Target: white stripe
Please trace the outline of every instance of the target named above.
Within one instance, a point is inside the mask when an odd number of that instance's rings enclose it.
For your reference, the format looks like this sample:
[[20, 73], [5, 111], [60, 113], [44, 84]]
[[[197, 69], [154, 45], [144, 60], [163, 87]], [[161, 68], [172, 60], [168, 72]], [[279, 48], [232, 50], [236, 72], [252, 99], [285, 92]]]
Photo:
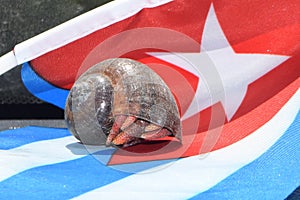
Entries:
[[[18, 65], [36, 58], [46, 53], [56, 49], [76, 40], [115, 23], [123, 20], [134, 15], [140, 11], [145, 8], [151, 8], [159, 6], [167, 3], [173, 0], [119, 0], [117, 1], [113, 1], [81, 15], [66, 22], [49, 30], [23, 42], [15, 46], [14, 50], [15, 54], [15, 58], [17, 61], [14, 66], [6, 67], [0, 61], [0, 75], [5, 72], [14, 67]], [[7, 59], [6, 57], [0, 59], [4, 60]]]
[[9, 52], [1, 57], [0, 58], [0, 75], [3, 74], [13, 68], [18, 65], [13, 51], [12, 51], [10, 52]]
[[300, 107], [300, 89], [294, 95], [272, 119], [252, 134], [240, 141], [225, 148], [212, 152], [205, 157], [195, 156], [178, 160], [171, 165], [165, 168], [159, 166], [160, 171], [153, 168], [130, 176], [105, 186], [84, 194], [75, 199], [97, 199], [100, 197], [109, 199], [113, 198], [118, 199], [141, 199], [137, 194], [143, 194], [143, 199], [185, 199], [191, 197], [200, 192], [206, 191], [239, 169], [255, 160], [271, 147], [284, 133], [288, 128], [295, 118]]
[[[0, 150], [0, 181], [1, 181], [25, 170], [35, 167], [44, 165], [57, 163], [71, 160], [79, 158], [87, 155], [90, 153], [98, 151], [107, 148], [107, 147], [85, 146], [78, 144], [78, 142], [73, 136], [69, 136], [63, 138], [41, 141], [29, 144], [16, 148], [9, 150]], [[77, 152], [72, 152], [74, 150]]]

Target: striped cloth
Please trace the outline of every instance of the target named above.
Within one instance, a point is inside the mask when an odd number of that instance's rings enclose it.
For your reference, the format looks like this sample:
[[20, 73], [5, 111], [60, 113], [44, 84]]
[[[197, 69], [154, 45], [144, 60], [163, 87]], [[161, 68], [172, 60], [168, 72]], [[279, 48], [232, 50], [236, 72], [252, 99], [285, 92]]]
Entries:
[[300, 106], [299, 35], [300, 25], [299, 4], [291, 0], [254, 1], [243, 3], [237, 0], [223, 1], [199, 0], [140, 0], [136, 2], [128, 0], [117, 0], [82, 15], [16, 46], [14, 50], [0, 58], [0, 75], [19, 64], [23, 64], [21, 76], [24, 84], [30, 92], [39, 98], [63, 109], [69, 90], [78, 76], [94, 64], [111, 57], [127, 57], [144, 63], [154, 70], [166, 83], [176, 98], [181, 115], [182, 129], [182, 145], [169, 141], [137, 145], [124, 150], [110, 147], [81, 145], [66, 129], [31, 126], [0, 132], [0, 199], [69, 199], [73, 198], [82, 199], [217, 199], [286, 199], [300, 184], [300, 137], [299, 110]]

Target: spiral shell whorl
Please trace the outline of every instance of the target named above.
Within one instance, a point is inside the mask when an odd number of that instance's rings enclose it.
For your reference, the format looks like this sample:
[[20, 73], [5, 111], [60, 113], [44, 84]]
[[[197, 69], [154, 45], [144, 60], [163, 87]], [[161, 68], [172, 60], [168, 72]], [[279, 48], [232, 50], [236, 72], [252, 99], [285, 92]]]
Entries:
[[113, 93], [112, 95], [113, 90], [112, 86], [109, 80], [104, 76], [99, 75], [95, 74], [90, 74], [92, 75], [80, 77], [71, 90], [68, 97], [66, 106], [65, 111], [65, 118], [67, 122], [68, 127], [72, 134], [84, 144], [102, 144], [106, 137], [109, 131], [109, 127], [112, 125], [113, 121], [111, 114], [112, 101]]
[[132, 115], [169, 129], [176, 137], [181, 138], [181, 127], [178, 109], [173, 96], [168, 87], [158, 75], [144, 64], [128, 59], [119, 58], [115, 59], [109, 59], [99, 63], [88, 70], [78, 79], [71, 90], [67, 100], [65, 117], [69, 128], [73, 135], [83, 143], [88, 144], [104, 144], [106, 136], [111, 128], [115, 116], [120, 115]]

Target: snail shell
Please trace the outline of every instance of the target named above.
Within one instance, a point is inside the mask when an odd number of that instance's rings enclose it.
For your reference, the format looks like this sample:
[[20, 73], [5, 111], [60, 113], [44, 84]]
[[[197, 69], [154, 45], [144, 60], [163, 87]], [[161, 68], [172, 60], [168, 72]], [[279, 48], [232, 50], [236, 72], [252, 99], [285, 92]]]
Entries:
[[133, 116], [168, 129], [175, 137], [181, 139], [181, 125], [178, 108], [171, 92], [168, 87], [161, 78], [155, 72], [145, 65], [134, 60], [122, 58], [109, 59], [99, 63], [92, 67], [83, 74], [79, 78], [74, 84], [70, 91], [66, 104], [65, 113], [65, 118], [70, 132], [79, 140], [83, 143], [96, 145], [105, 144], [106, 138], [113, 124], [115, 117], [119, 115], [124, 115]]

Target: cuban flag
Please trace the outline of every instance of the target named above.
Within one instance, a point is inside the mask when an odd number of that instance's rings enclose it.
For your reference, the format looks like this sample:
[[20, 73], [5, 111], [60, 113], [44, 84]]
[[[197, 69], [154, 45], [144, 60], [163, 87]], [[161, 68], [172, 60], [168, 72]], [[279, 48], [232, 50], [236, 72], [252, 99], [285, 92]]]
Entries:
[[83, 145], [74, 138], [67, 129], [31, 126], [0, 132], [0, 197], [4, 199], [150, 199], [276, 199], [297, 198], [297, 189], [300, 185], [300, 89], [300, 61], [300, 3], [290, 0], [251, 1], [177, 0], [116, 0], [73, 19], [19, 44], [10, 52], [0, 57], [0, 75], [18, 65], [23, 64], [21, 76], [24, 84], [30, 92], [39, 98], [63, 109], [69, 90], [80, 75], [90, 67], [106, 58], [126, 57], [144, 63], [154, 70], [167, 84], [176, 99], [181, 116], [182, 128], [182, 145], [172, 141], [163, 141], [150, 144], [141, 144], [124, 149], [102, 146]]

